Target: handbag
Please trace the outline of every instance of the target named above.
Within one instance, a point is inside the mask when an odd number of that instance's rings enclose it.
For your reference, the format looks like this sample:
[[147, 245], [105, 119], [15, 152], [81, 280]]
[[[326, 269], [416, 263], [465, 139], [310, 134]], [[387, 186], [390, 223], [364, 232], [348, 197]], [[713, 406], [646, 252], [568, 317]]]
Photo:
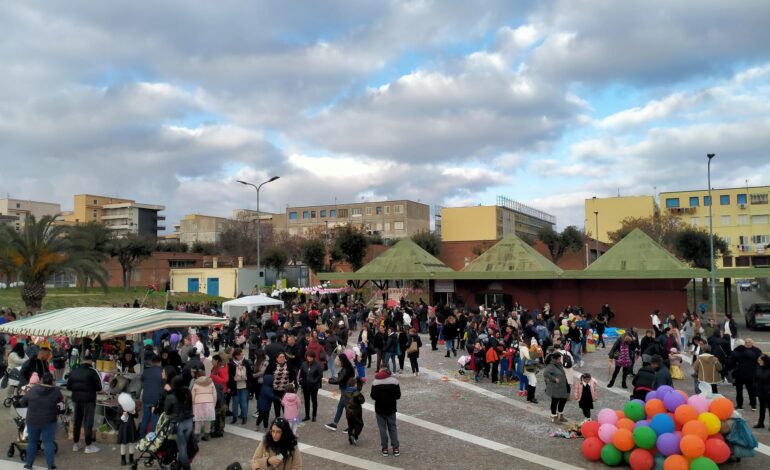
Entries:
[[412, 341], [409, 345], [406, 350], [406, 354], [409, 355], [416, 353], [418, 350], [418, 346], [416, 341]]

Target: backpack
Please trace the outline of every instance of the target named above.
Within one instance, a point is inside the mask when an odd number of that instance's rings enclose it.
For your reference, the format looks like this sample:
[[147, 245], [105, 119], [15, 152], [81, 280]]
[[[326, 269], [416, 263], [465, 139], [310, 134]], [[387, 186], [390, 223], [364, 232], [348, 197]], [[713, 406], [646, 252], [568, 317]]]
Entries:
[[562, 364], [565, 369], [568, 369], [572, 368], [573, 364], [573, 360], [570, 354], [563, 354], [562, 357]]

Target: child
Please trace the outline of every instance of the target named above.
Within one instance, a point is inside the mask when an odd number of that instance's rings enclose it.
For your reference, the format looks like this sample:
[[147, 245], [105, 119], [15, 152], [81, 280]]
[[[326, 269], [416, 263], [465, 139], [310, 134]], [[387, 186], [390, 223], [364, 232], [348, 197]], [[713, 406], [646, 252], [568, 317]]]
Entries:
[[363, 384], [360, 380], [358, 381], [354, 378], [348, 379], [347, 387], [342, 391], [345, 398], [345, 407], [348, 426], [348, 433], [349, 443], [355, 446], [364, 426], [362, 409], [362, 405], [365, 401], [364, 397], [361, 393], [361, 388]]
[[[136, 415], [136, 405], [134, 399], [129, 393], [123, 392], [118, 397], [118, 401], [123, 411], [118, 430], [118, 443], [120, 444], [121, 462], [121, 466], [134, 465], [134, 446], [139, 438], [139, 434], [135, 419]], [[128, 453], [128, 462], [126, 459]]]
[[486, 362], [485, 355], [485, 351], [480, 342], [479, 342], [474, 345], [473, 359], [471, 363], [472, 367], [475, 373], [474, 378], [475, 382], [479, 382], [483, 373]]
[[260, 423], [264, 423], [264, 429], [266, 433], [268, 431], [270, 410], [272, 405], [276, 398], [273, 391], [273, 386], [274, 378], [273, 374], [265, 374], [263, 377], [263, 382], [259, 394], [257, 405], [258, 416], [256, 425], [259, 429]]
[[583, 412], [583, 414], [586, 419], [590, 419], [594, 401], [598, 399], [597, 388], [597, 383], [595, 379], [593, 379], [589, 373], [584, 373], [578, 380], [576, 377], [573, 387], [574, 396], [578, 403], [578, 405]]
[[299, 416], [300, 400], [296, 393], [295, 384], [291, 383], [287, 385], [285, 393], [281, 401], [283, 408], [284, 417], [290, 424], [293, 434], [298, 438], [297, 427], [300, 420]]
[[354, 364], [356, 371], [357, 376], [361, 379], [362, 382], [366, 382], [366, 368], [365, 359], [367, 356], [366, 347], [365, 343], [361, 342], [356, 346], [353, 347], [354, 357]]
[[681, 364], [682, 360], [678, 350], [675, 348], [671, 348], [669, 353], [670, 369], [670, 374], [672, 379], [677, 380], [681, 380], [685, 378], [683, 372], [681, 368]]
[[194, 423], [195, 427], [193, 432], [197, 435], [202, 435], [201, 440], [206, 441], [210, 440], [210, 422], [216, 419], [216, 410], [217, 394], [215, 385], [211, 378], [205, 375], [205, 371], [198, 369], [194, 371], [195, 378], [191, 393], [193, 405]]
[[502, 354], [502, 357], [500, 363], [500, 370], [501, 380], [507, 383], [511, 382], [514, 372], [514, 368], [513, 366], [514, 362], [513, 358], [514, 352], [513, 348], [508, 347]]

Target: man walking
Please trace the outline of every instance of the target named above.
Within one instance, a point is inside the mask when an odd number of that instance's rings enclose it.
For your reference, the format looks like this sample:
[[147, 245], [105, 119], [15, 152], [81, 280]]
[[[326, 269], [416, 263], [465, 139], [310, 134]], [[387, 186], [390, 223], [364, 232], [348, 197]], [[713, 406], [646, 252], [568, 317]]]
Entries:
[[[160, 413], [156, 414], [154, 412], [155, 407], [158, 406], [162, 392], [163, 384], [161, 362], [160, 356], [154, 355], [151, 360], [151, 365], [143, 370], [141, 378], [142, 386], [142, 416], [139, 430], [142, 437], [148, 433], [155, 430]], [[147, 429], [150, 422], [152, 423], [150, 430]]]
[[398, 381], [387, 368], [382, 368], [375, 376], [370, 395], [375, 403], [375, 412], [381, 441], [382, 455], [389, 456], [389, 437], [394, 457], [400, 455], [396, 417], [397, 409], [397, 401], [401, 396], [400, 386]]
[[97, 391], [102, 390], [102, 383], [100, 375], [92, 366], [92, 357], [87, 353], [83, 358], [80, 366], [71, 371], [67, 383], [67, 387], [72, 393], [72, 400], [74, 404], [73, 452], [77, 452], [81, 448], [79, 443], [81, 427], [85, 427], [85, 453], [95, 453], [101, 450], [92, 444], [93, 440], [93, 430]]

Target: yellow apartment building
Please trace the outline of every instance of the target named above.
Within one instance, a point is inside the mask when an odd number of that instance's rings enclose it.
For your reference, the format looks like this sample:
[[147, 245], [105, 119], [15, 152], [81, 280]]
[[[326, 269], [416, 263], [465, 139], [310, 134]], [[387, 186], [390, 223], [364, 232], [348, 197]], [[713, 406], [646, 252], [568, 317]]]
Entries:
[[43, 202], [26, 200], [6, 198], [7, 199], [0, 199], [0, 214], [7, 223], [19, 231], [25, 227], [26, 216], [34, 216], [37, 220], [47, 215], [55, 216], [61, 212], [60, 205], [56, 203]]
[[136, 203], [134, 200], [88, 194], [74, 195], [74, 203], [73, 210], [62, 214], [57, 220], [67, 224], [75, 224], [93, 222], [103, 223], [115, 236], [122, 237], [130, 233], [156, 237], [159, 230], [165, 230], [165, 226], [161, 225], [166, 217], [158, 213], [166, 208], [160, 205], [153, 205]]
[[510, 234], [515, 234], [520, 237], [535, 237], [541, 228], [555, 225], [557, 219], [551, 215], [502, 196], [498, 196], [496, 205], [461, 207], [441, 207], [441, 235], [442, 241], [450, 242], [465, 241], [480, 241], [499, 240]]
[[65, 222], [70, 224], [85, 223], [92, 221], [97, 222], [102, 222], [103, 210], [104, 205], [117, 204], [133, 203], [133, 200], [102, 196], [87, 194], [74, 195], [74, 203], [73, 210], [62, 215], [61, 219]]
[[715, 233], [726, 240], [730, 248], [731, 254], [718, 262], [726, 267], [739, 266], [770, 266], [770, 186], [712, 189], [713, 204], [709, 199], [708, 190], [680, 191], [659, 193], [662, 209], [677, 215], [693, 227], [709, 228], [709, 206], [711, 205], [713, 217], [713, 228]]
[[601, 242], [610, 243], [609, 234], [621, 228], [622, 221], [627, 218], [640, 218], [652, 216], [658, 209], [655, 198], [651, 196], [632, 196], [585, 199], [584, 205], [585, 215], [585, 232], [589, 237], [596, 238]]

